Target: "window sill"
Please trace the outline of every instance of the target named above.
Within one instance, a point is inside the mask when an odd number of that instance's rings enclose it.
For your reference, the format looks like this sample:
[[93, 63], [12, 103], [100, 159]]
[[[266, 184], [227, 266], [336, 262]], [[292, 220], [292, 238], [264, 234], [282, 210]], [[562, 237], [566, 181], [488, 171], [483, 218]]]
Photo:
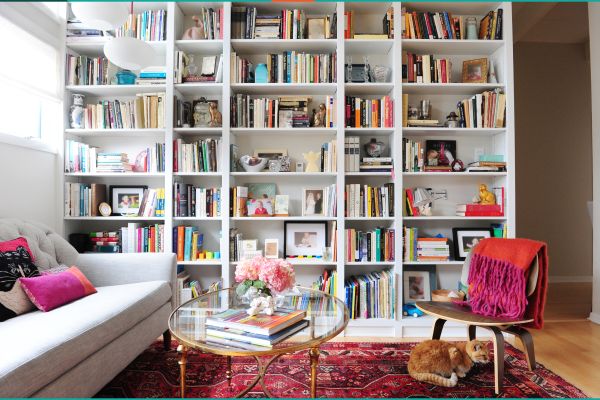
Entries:
[[41, 141], [36, 139], [28, 139], [7, 134], [3, 133], [0, 133], [0, 144], [6, 144], [26, 148], [37, 151], [50, 153], [54, 154], [58, 154], [57, 148]]

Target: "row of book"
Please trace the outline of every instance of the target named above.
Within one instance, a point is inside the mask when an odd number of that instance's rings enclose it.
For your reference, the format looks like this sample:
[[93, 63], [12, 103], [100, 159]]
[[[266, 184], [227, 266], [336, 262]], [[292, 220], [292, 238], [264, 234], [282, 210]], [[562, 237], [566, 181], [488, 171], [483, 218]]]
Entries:
[[321, 291], [326, 293], [332, 296], [337, 297], [337, 283], [338, 281], [337, 270], [324, 270], [322, 274], [318, 278], [312, 285], [312, 289]]
[[424, 171], [425, 159], [424, 161], [425, 153], [425, 148], [422, 141], [404, 138], [402, 140], [402, 149], [403, 171], [406, 172], [420, 172]]
[[311, 205], [309, 199], [306, 200], [305, 206], [303, 210], [303, 215], [307, 216], [314, 215], [321, 215], [327, 217], [337, 217], [337, 211], [336, 184], [332, 184], [323, 188], [322, 209], [323, 210], [319, 210], [319, 200], [315, 198], [314, 212], [310, 211]]
[[354, 21], [355, 15], [355, 11], [344, 11], [344, 39], [394, 39], [394, 10], [391, 5], [387, 10], [382, 19], [382, 34], [365, 33], [355, 32], [355, 25]]
[[449, 261], [450, 257], [450, 249], [447, 237], [418, 237], [418, 228], [412, 227], [404, 227], [403, 246], [403, 260], [407, 262], [417, 261], [422, 262]]
[[78, 55], [66, 54], [66, 85], [105, 85], [109, 84], [108, 76], [109, 62], [106, 57], [89, 57], [84, 55], [76, 56]]
[[[470, 21], [466, 18], [475, 18], [461, 16], [453, 17], [449, 12], [407, 12], [403, 6], [402, 10], [403, 18], [403, 38], [412, 39], [454, 39], [456, 40], [467, 39], [467, 25]], [[483, 40], [498, 40], [502, 39], [502, 22], [503, 10], [499, 9], [496, 11], [489, 11], [480, 21], [478, 33], [478, 39]]]
[[173, 142], [173, 166], [174, 172], [216, 172], [220, 170], [220, 166], [222, 150], [222, 139], [206, 138], [208, 139], [200, 139], [192, 143], [184, 143], [182, 139], [175, 139]]
[[221, 188], [203, 188], [188, 184], [176, 182], [173, 185], [173, 204], [175, 217], [194, 217], [198, 218], [211, 217], [217, 217], [221, 216]]
[[446, 58], [438, 58], [433, 55], [418, 55], [404, 51], [402, 52], [402, 82], [413, 83], [452, 83], [452, 63], [450, 59]]
[[[336, 82], [337, 77], [336, 72], [336, 66], [337, 58], [336, 53], [328, 54], [312, 54], [294, 51], [287, 51], [281, 54], [269, 54], [266, 56], [267, 78], [267, 83], [327, 83]], [[248, 60], [239, 56], [235, 52], [231, 52], [231, 83], [242, 83], [255, 82], [257, 78], [252, 63]], [[254, 81], [251, 79], [254, 74]]]
[[[275, 98], [254, 98], [250, 95], [238, 94], [231, 97], [230, 112], [232, 127], [259, 128], [305, 128], [310, 126], [310, 118], [308, 112], [308, 108], [309, 98], [301, 96], [290, 96]], [[335, 127], [335, 120], [336, 110], [334, 98], [328, 95], [324, 100], [325, 108], [325, 127]]]
[[391, 319], [395, 318], [396, 312], [396, 287], [393, 269], [386, 269], [358, 276], [353, 276], [346, 280], [344, 286], [345, 293], [344, 294], [345, 303], [348, 308], [351, 319], [366, 318], [384, 318]]
[[320, 172], [337, 172], [337, 150], [336, 139], [330, 141], [325, 143], [321, 145]]
[[156, 95], [140, 95], [134, 100], [104, 100], [100, 101], [96, 104], [87, 104], [83, 111], [83, 129], [137, 129], [152, 128], [161, 129], [165, 127], [164, 120], [164, 94]]
[[346, 96], [345, 107], [345, 119], [346, 127], [355, 128], [388, 128], [394, 126], [394, 118], [393, 114], [394, 100], [389, 96], [385, 96], [380, 99], [366, 99], [353, 96]]
[[346, 172], [359, 172], [360, 168], [360, 138], [357, 136], [346, 136], [344, 139], [344, 164]]
[[381, 186], [373, 186], [357, 184], [347, 184], [345, 190], [345, 209], [346, 217], [354, 218], [359, 217], [394, 217], [394, 183], [387, 183]]
[[477, 94], [468, 99], [460, 101], [457, 105], [459, 115], [460, 127], [465, 128], [501, 128], [505, 127], [506, 99], [506, 95], [499, 89], [486, 91], [481, 94]]
[[135, 38], [146, 41], [162, 41], [166, 40], [166, 35], [167, 15], [166, 10], [148, 10], [138, 14], [130, 14], [124, 25], [115, 31], [115, 35], [118, 37], [126, 37], [130, 35], [129, 31], [132, 31]]
[[106, 185], [93, 183], [94, 184], [88, 184], [73, 182], [65, 182], [64, 203], [64, 215], [67, 216], [77, 217], [84, 216], [99, 216], [99, 205], [106, 200]]
[[346, 255], [345, 260], [348, 262], [375, 262], [394, 261], [395, 257], [394, 245], [395, 229], [380, 228], [376, 228], [371, 231], [363, 231], [355, 229], [345, 229], [346, 243]]
[[198, 231], [198, 227], [192, 226], [185, 226], [181, 225], [179, 226], [173, 227], [172, 244], [173, 253], [175, 253], [177, 257], [177, 261], [193, 261], [207, 259], [220, 259], [220, 252], [203, 251], [204, 235]]
[[122, 227], [120, 233], [123, 253], [156, 253], [165, 251], [164, 240], [164, 224], [155, 224], [147, 226], [143, 226], [139, 223], [128, 223], [126, 227]]
[[136, 158], [136, 163], [135, 168], [131, 165], [127, 154], [118, 152], [98, 152], [99, 148], [73, 140], [67, 139], [65, 142], [64, 169], [66, 173], [107, 173], [142, 172], [156, 173], [165, 172], [165, 147], [164, 143], [156, 143], [152, 146], [142, 150]]
[[[232, 38], [237, 39], [301, 39], [307, 38], [314, 33], [306, 26], [306, 11], [299, 9], [283, 9], [282, 11], [261, 15], [258, 14], [256, 7], [232, 7]], [[335, 37], [335, 30], [336, 18], [334, 13], [333, 17], [327, 16], [323, 17], [322, 37], [327, 39]]]

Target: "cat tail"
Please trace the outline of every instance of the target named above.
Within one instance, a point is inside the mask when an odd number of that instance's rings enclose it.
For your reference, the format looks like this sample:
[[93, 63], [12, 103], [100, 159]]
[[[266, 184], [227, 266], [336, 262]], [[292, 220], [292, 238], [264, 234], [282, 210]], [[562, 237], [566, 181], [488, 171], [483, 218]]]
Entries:
[[456, 374], [453, 372], [451, 378], [446, 378], [442, 376], [432, 373], [411, 373], [410, 375], [416, 380], [421, 381], [439, 386], [446, 387], [452, 387], [456, 386], [458, 379]]

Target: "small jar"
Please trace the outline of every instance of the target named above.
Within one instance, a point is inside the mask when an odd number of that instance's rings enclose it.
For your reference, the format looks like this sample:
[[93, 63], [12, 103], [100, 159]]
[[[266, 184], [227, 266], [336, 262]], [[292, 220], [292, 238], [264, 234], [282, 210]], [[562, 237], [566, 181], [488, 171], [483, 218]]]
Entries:
[[266, 64], [258, 64], [255, 69], [255, 83], [268, 83], [268, 70]]
[[477, 19], [474, 17], [467, 17], [466, 20], [466, 39], [469, 40], [477, 40], [478, 38], [477, 25]]
[[73, 94], [73, 102], [71, 106], [69, 115], [70, 123], [71, 128], [76, 129], [83, 129], [83, 120], [84, 108], [83, 104], [84, 100], [84, 95], [80, 94]]

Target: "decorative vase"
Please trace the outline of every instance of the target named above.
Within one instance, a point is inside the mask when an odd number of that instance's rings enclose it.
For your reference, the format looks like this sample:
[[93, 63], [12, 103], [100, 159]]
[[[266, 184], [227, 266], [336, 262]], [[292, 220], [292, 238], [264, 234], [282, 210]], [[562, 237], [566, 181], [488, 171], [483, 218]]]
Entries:
[[478, 39], [477, 26], [477, 19], [474, 17], [467, 17], [466, 20], [466, 39], [469, 40], [476, 40]]
[[135, 84], [136, 76], [137, 78], [136, 74], [129, 70], [128, 70], [123, 69], [116, 73], [117, 83], [119, 85], [130, 85]]
[[70, 116], [70, 124], [71, 128], [76, 129], [83, 129], [83, 116], [84, 110], [83, 103], [84, 95], [80, 94], [73, 94], [73, 103], [70, 109], [69, 118]]
[[255, 75], [254, 79], [255, 83], [268, 83], [268, 70], [266, 64], [258, 64], [255, 69]]

